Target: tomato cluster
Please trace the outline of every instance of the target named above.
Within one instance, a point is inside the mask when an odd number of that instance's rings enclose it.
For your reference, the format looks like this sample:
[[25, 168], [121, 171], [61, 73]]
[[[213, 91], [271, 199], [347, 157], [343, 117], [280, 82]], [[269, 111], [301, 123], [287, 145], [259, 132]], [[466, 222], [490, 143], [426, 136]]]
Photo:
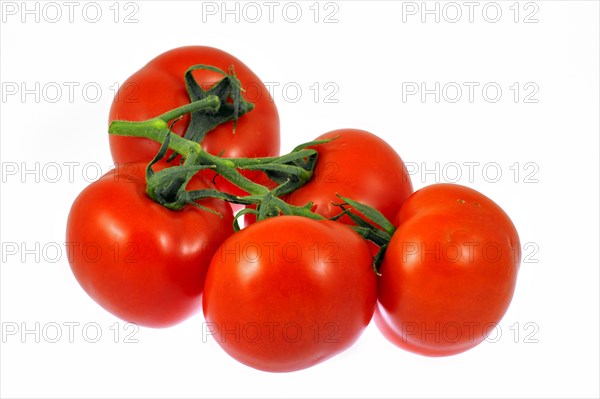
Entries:
[[[75, 200], [68, 217], [66, 235], [71, 248], [69, 263], [78, 282], [95, 301], [119, 318], [148, 327], [169, 327], [203, 310], [206, 330], [227, 353], [242, 363], [264, 371], [285, 372], [308, 368], [353, 346], [372, 319], [388, 341], [417, 354], [441, 357], [466, 351], [483, 341], [491, 327], [500, 321], [511, 302], [520, 262], [519, 237], [509, 217], [495, 202], [471, 188], [453, 184], [433, 184], [415, 192], [402, 159], [390, 145], [372, 133], [356, 129], [340, 129], [322, 135], [279, 157], [279, 120], [276, 107], [260, 79], [239, 60], [220, 50], [200, 46], [174, 49], [159, 56], [129, 78], [122, 88], [134, 88], [135, 101], [123, 101], [125, 93], [117, 94], [110, 111], [110, 145], [116, 168], [86, 188]], [[246, 227], [240, 230], [237, 220], [243, 215]]]

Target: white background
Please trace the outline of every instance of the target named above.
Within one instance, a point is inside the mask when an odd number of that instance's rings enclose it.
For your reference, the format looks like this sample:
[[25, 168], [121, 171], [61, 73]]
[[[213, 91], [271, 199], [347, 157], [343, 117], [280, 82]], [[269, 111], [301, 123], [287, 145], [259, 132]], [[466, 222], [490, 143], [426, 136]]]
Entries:
[[[221, 2], [163, 1], [51, 3], [2, 1], [1, 40], [1, 242], [1, 393], [3, 397], [584, 397], [599, 397], [599, 259], [598, 255], [599, 107], [599, 5], [596, 1], [564, 1], [447, 3], [343, 1], [315, 3], [228, 3], [229, 15]], [[367, 128], [390, 142], [412, 169], [415, 189], [440, 181], [454, 181], [474, 187], [498, 202], [511, 216], [520, 233], [524, 256], [514, 300], [493, 339], [466, 353], [449, 358], [426, 358], [403, 351], [386, 342], [372, 325], [355, 346], [343, 354], [314, 368], [288, 374], [268, 374], [245, 367], [227, 356], [211, 338], [203, 337], [201, 314], [171, 329], [134, 331], [94, 303], [73, 279], [63, 247], [66, 217], [74, 197], [101, 171], [108, 171], [112, 163], [107, 140], [107, 117], [115, 87], [157, 54], [190, 43], [218, 47], [240, 58], [271, 86], [281, 116], [282, 152], [337, 127]], [[439, 82], [439, 103], [434, 93], [409, 95], [412, 88], [434, 89]], [[96, 344], [91, 342], [98, 328], [102, 335]], [[39, 325], [39, 335], [23, 332]], [[438, 11], [438, 15], [424, 14], [423, 7]], [[462, 87], [462, 97], [457, 99], [456, 87]], [[470, 99], [468, 85], [475, 88]]]

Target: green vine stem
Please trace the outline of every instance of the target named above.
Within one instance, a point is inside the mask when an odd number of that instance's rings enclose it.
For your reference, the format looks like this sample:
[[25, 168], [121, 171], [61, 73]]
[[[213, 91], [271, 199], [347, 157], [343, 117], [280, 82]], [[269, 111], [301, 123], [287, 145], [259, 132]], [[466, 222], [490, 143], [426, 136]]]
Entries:
[[[109, 127], [109, 133], [122, 136], [147, 138], [156, 142], [161, 143], [165, 142], [169, 135], [168, 148], [178, 153], [183, 157], [187, 159], [194, 159], [197, 164], [201, 163], [207, 165], [212, 165], [215, 171], [244, 190], [252, 194], [259, 195], [265, 195], [269, 190], [265, 187], [253, 182], [245, 177], [237, 170], [235, 162], [228, 159], [215, 156], [204, 151], [200, 144], [171, 133], [167, 123], [160, 117], [141, 122], [121, 121], [113, 121]], [[200, 100], [201, 103], [206, 100]]]
[[[162, 144], [159, 155], [164, 155], [167, 147], [181, 155], [185, 160], [184, 165], [171, 167], [167, 169], [179, 168], [182, 175], [188, 176], [191, 171], [209, 168], [250, 194], [243, 197], [229, 195], [213, 190], [202, 190], [198, 192], [187, 193], [171, 185], [169, 181], [165, 182], [159, 180], [173, 179], [175, 175], [172, 171], [168, 173], [164, 170], [156, 174], [154, 181], [147, 183], [154, 185], [148, 188], [149, 194], [154, 200], [171, 209], [180, 209], [187, 204], [198, 199], [209, 197], [217, 197], [228, 201], [247, 205], [252, 204], [259, 206], [264, 217], [280, 213], [302, 216], [320, 220], [325, 218], [310, 211], [310, 206], [300, 207], [288, 204], [277, 196], [290, 192], [288, 186], [300, 186], [311, 179], [314, 161], [305, 165], [308, 169], [293, 164], [294, 161], [300, 163], [307, 158], [316, 159], [316, 151], [312, 149], [298, 148], [291, 153], [278, 157], [250, 158], [223, 158], [207, 153], [200, 144], [172, 133], [167, 122], [193, 110], [208, 109], [218, 104], [218, 98], [211, 96], [168, 112], [150, 120], [137, 122], [127, 121], [113, 121], [109, 127], [109, 134], [132, 137], [143, 137]], [[238, 169], [257, 170], [278, 173], [285, 178], [273, 191], [245, 177]], [[151, 194], [155, 188], [160, 187], [172, 187], [180, 196], [163, 194], [159, 195]], [[182, 183], [187, 183], [189, 177], [180, 179]], [[260, 206], [267, 202], [269, 206]], [[310, 141], [307, 146], [315, 143]], [[289, 184], [294, 178], [294, 184]], [[154, 175], [149, 175], [148, 180]]]
[[[279, 197], [300, 187], [311, 179], [318, 154], [316, 150], [308, 148], [323, 142], [309, 142], [295, 148], [291, 153], [276, 157], [250, 158], [224, 158], [207, 153], [199, 143], [172, 133], [168, 122], [190, 112], [219, 109], [220, 101], [217, 96], [208, 96], [203, 99], [190, 103], [149, 120], [137, 122], [127, 121], [113, 121], [109, 127], [109, 134], [133, 137], [143, 137], [162, 144], [157, 156], [149, 163], [147, 170], [147, 192], [152, 199], [169, 209], [178, 210], [189, 204], [199, 206], [196, 201], [203, 198], [218, 198], [229, 202], [247, 205], [255, 205], [256, 209], [247, 208], [236, 216], [235, 225], [238, 229], [237, 218], [246, 213], [255, 213], [258, 220], [283, 214], [301, 216], [317, 220], [328, 219], [312, 211], [312, 202], [302, 206], [295, 206], [287, 203]], [[374, 270], [378, 273], [378, 268], [395, 228], [380, 212], [363, 204], [338, 195], [344, 203], [336, 204], [342, 211], [335, 219], [347, 214], [356, 225], [351, 227], [362, 236], [378, 245], [380, 249], [374, 260]], [[211, 189], [188, 191], [184, 188], [193, 175], [202, 169], [210, 169], [250, 194], [245, 196], [237, 196]], [[152, 165], [165, 156], [168, 148], [182, 156], [185, 163], [164, 169], [156, 173], [152, 172]], [[239, 170], [261, 170], [279, 185], [272, 190], [247, 178]], [[352, 209], [345, 208], [350, 205]]]
[[217, 96], [212, 95], [198, 101], [192, 102], [168, 111], [154, 118], [143, 121], [114, 121], [110, 124], [115, 134], [121, 135], [120, 131], [129, 132], [127, 131], [138, 130], [143, 131], [147, 129], [156, 130], [161, 130], [168, 127], [167, 124], [170, 120], [176, 119], [188, 113], [202, 110], [206, 111], [217, 112], [221, 105], [221, 102]]

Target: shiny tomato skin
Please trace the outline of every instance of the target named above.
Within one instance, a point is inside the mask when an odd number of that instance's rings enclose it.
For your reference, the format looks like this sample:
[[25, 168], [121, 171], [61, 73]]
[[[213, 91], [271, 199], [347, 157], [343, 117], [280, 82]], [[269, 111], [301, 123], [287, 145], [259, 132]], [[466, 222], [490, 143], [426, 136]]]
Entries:
[[396, 218], [397, 230], [392, 238], [380, 269], [381, 275], [378, 286], [378, 304], [374, 322], [391, 342], [414, 353], [430, 356], [448, 356], [469, 350], [482, 342], [504, 315], [513, 297], [520, 263], [520, 245], [517, 231], [509, 217], [495, 202], [473, 189], [453, 184], [434, 184], [415, 192], [404, 204]]
[[318, 221], [296, 216], [279, 216], [256, 223], [237, 233], [225, 242], [214, 256], [208, 272], [203, 299], [203, 309], [208, 329], [221, 347], [238, 361], [257, 369], [273, 372], [288, 372], [310, 367], [345, 350], [356, 341], [372, 317], [376, 300], [376, 276], [371, 267], [371, 257], [365, 241], [347, 226], [329, 221]]
[[[277, 108], [267, 89], [257, 75], [238, 59], [219, 49], [203, 46], [188, 46], [170, 50], [156, 57], [126, 80], [115, 95], [110, 111], [109, 121], [117, 120], [140, 121], [152, 118], [190, 102], [184, 80], [184, 73], [190, 66], [200, 64], [215, 66], [226, 72], [232, 66], [244, 90], [241, 96], [254, 104], [254, 109], [239, 118], [235, 134], [233, 130], [233, 121], [222, 124], [208, 133], [202, 143], [203, 148], [209, 153], [226, 157], [265, 157], [278, 155], [280, 146], [279, 119]], [[119, 164], [138, 161], [149, 161], [155, 156], [160, 145], [148, 139], [110, 135], [109, 140], [113, 160]], [[193, 73], [199, 84], [206, 90], [224, 77], [214, 71], [198, 70]], [[173, 126], [173, 131], [180, 135], [184, 134], [190, 121], [187, 115]], [[218, 180], [217, 188], [238, 194], [242, 192], [226, 180]], [[252, 172], [247, 175], [252, 178]]]
[[[178, 323], [199, 311], [206, 272], [212, 255], [223, 241], [232, 234], [232, 211], [227, 203], [212, 199], [198, 201], [202, 205], [220, 213], [222, 217], [190, 205], [185, 206], [181, 211], [172, 211], [152, 201], [145, 193], [145, 163], [134, 163], [119, 166], [106, 174], [83, 190], [73, 203], [67, 222], [66, 239], [71, 269], [82, 288], [99, 304], [108, 311], [125, 321], [148, 327], [167, 327]], [[188, 184], [187, 189], [215, 188], [210, 183], [195, 177]], [[157, 170], [165, 165], [158, 165]]]
[[[338, 129], [319, 136], [315, 140], [336, 139], [331, 142], [314, 146], [318, 153], [318, 158], [312, 180], [283, 199], [290, 204], [301, 206], [313, 201], [313, 211], [325, 217], [330, 218], [340, 213], [341, 209], [333, 204], [342, 202], [336, 195], [336, 193], [373, 207], [385, 215], [388, 220], [393, 220], [403, 203], [413, 191], [411, 179], [401, 158], [387, 142], [372, 133], [357, 129]], [[345, 216], [338, 221], [348, 224], [353, 224], [349, 217]], [[252, 217], [248, 216], [247, 223], [252, 223]]]

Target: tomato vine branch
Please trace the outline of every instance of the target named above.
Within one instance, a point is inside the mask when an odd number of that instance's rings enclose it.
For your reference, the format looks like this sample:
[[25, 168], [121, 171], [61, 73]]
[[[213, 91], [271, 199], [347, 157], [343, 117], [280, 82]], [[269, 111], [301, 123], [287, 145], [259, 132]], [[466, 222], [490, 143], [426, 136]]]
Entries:
[[[257, 158], [225, 158], [207, 153], [198, 142], [173, 134], [167, 122], [189, 112], [218, 109], [221, 102], [217, 96], [208, 96], [149, 120], [137, 122], [125, 121], [113, 121], [109, 127], [109, 134], [133, 137], [142, 137], [160, 143], [161, 147], [157, 155], [147, 167], [147, 193], [153, 200], [170, 209], [177, 210], [188, 204], [199, 206], [196, 201], [205, 198], [216, 198], [233, 203], [245, 205], [254, 205], [256, 209], [249, 208], [238, 214], [233, 224], [238, 230], [237, 218], [247, 213], [254, 213], [258, 220], [280, 215], [296, 215], [318, 220], [328, 219], [312, 211], [312, 202], [302, 206], [295, 206], [287, 203], [280, 197], [293, 191], [310, 181], [312, 177], [318, 154], [316, 149], [308, 148], [331, 140], [307, 142], [297, 147], [291, 152], [282, 156]], [[337, 195], [344, 203], [334, 205], [340, 206], [341, 212], [335, 219], [347, 214], [355, 224], [352, 228], [364, 238], [373, 242], [381, 248], [374, 259], [374, 270], [378, 273], [378, 268], [395, 228], [381, 213], [374, 209], [345, 197]], [[209, 168], [249, 194], [245, 196], [237, 196], [211, 189], [191, 191], [184, 189], [192, 176], [204, 169]], [[151, 166], [165, 157], [168, 148], [183, 157], [183, 164], [172, 166], [155, 173]], [[249, 179], [242, 174], [243, 169], [261, 171], [278, 184], [274, 189], [270, 189]]]

